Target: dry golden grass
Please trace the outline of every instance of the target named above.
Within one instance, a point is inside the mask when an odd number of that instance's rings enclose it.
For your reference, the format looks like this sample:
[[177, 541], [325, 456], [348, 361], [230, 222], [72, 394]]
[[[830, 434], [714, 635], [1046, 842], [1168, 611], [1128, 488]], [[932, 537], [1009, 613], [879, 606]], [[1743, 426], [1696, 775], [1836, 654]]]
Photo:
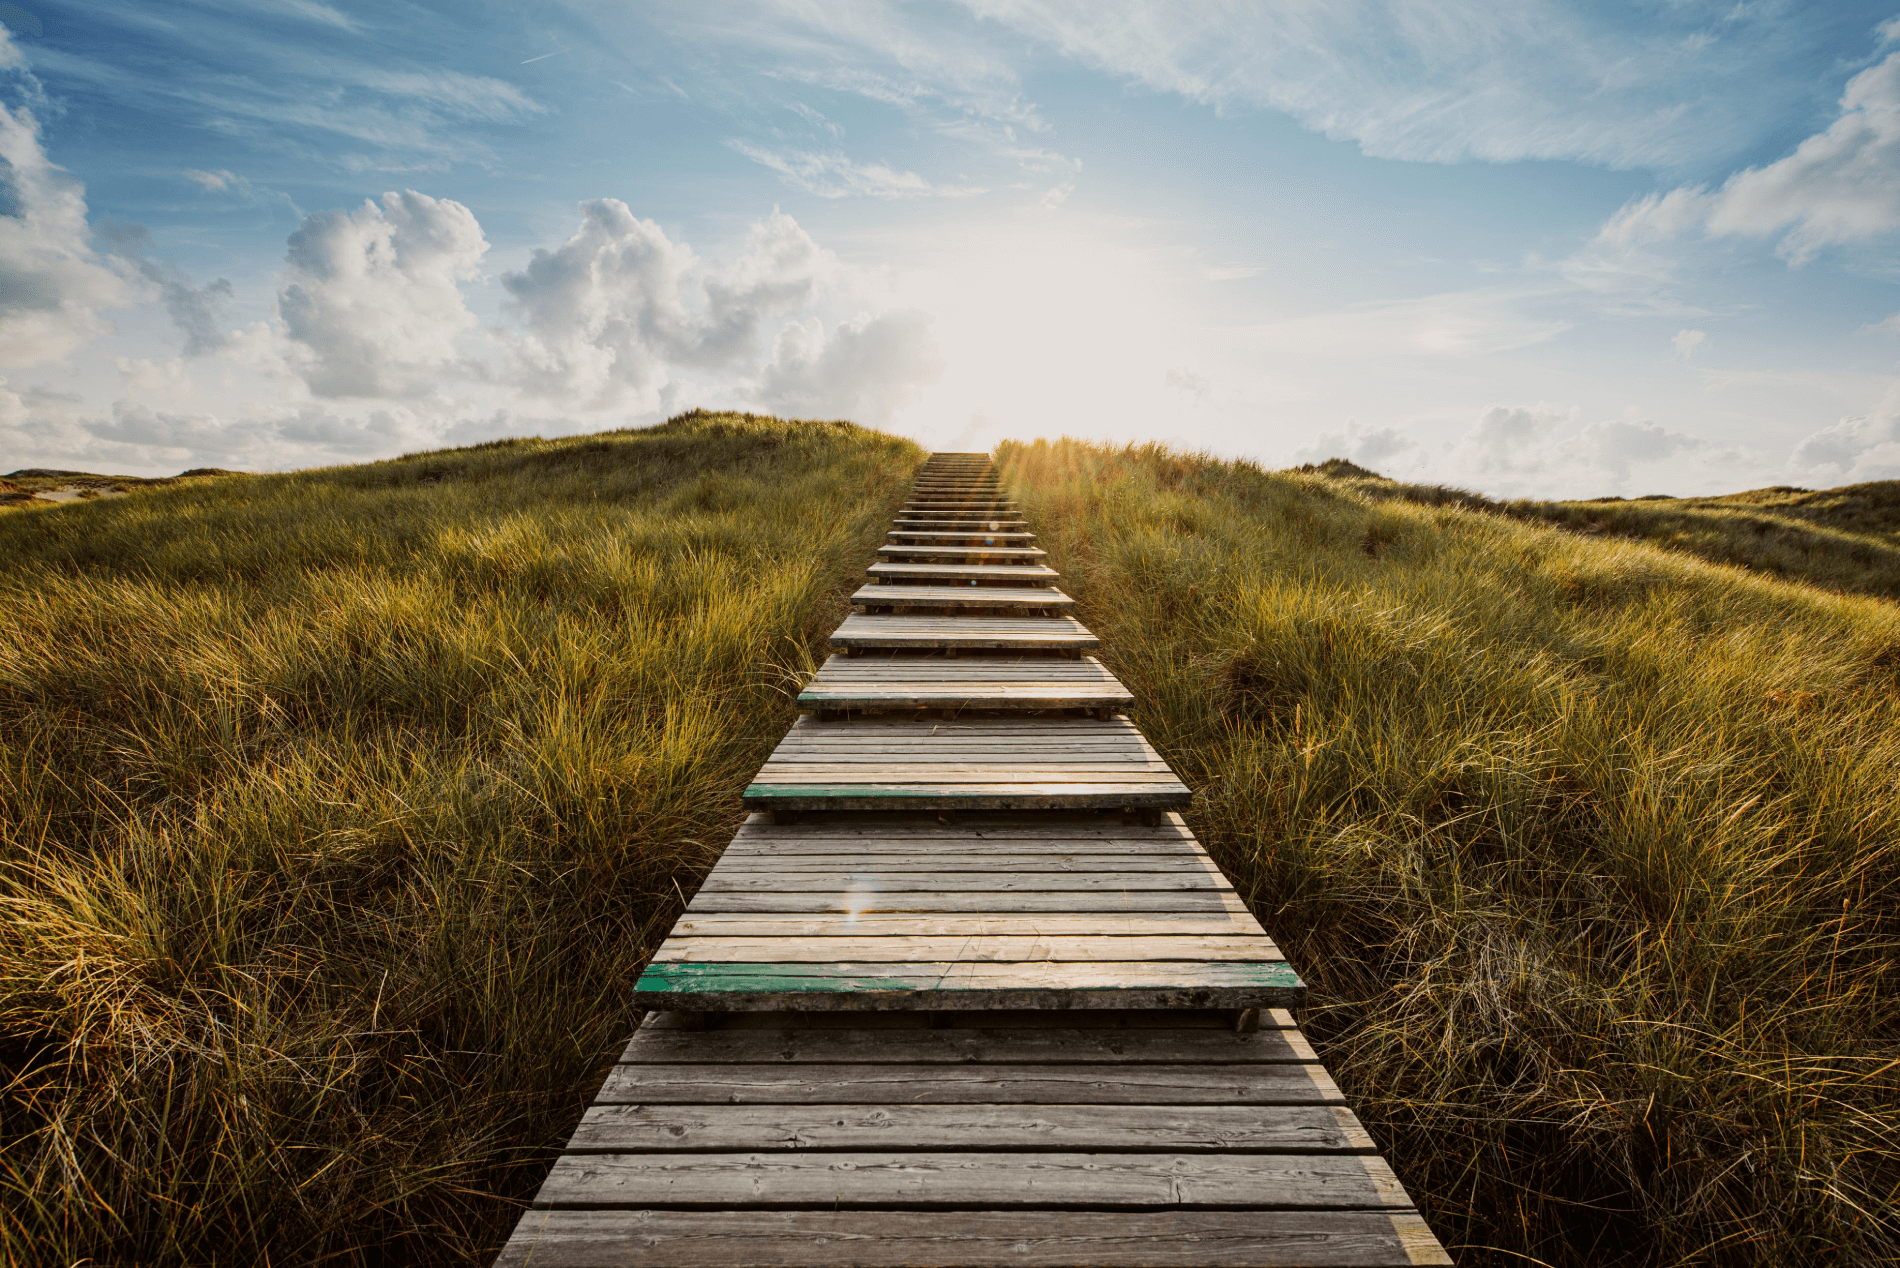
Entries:
[[633, 1022], [629, 990], [641, 964], [739, 820], [738, 793], [793, 714], [786, 686], [811, 667], [922, 453], [906, 442], [843, 425], [695, 414], [647, 431], [486, 446], [330, 471], [206, 481], [0, 517], [0, 1246], [8, 1264], [482, 1263], [493, 1254]]
[[1900, 614], [1889, 604], [1771, 580], [1636, 542], [1595, 538], [1480, 511], [1366, 493], [1361, 483], [1170, 452], [1064, 442], [1002, 447], [1004, 474], [1138, 702], [1137, 722], [1198, 791], [1191, 821], [1314, 989], [1308, 1022], [1332, 1071], [1441, 1236], [1468, 1265], [1887, 1265], [1900, 1246]]

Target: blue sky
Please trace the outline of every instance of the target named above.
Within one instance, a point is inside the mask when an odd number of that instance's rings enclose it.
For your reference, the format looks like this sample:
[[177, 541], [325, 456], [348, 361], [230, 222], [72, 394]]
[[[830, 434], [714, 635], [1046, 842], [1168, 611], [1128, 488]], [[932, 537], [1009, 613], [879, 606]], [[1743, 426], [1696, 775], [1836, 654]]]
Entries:
[[85, 4], [0, 5], [0, 464], [159, 474], [201, 464], [267, 470], [352, 461], [512, 434], [565, 434], [654, 421], [695, 404], [852, 419], [961, 449], [1037, 434], [1159, 440], [1280, 465], [1341, 454], [1394, 475], [1523, 495], [1681, 494], [1900, 476], [1900, 5], [1496, 0], [1207, 4], [973, 0], [967, 3], [322, 3], [317, 0]]

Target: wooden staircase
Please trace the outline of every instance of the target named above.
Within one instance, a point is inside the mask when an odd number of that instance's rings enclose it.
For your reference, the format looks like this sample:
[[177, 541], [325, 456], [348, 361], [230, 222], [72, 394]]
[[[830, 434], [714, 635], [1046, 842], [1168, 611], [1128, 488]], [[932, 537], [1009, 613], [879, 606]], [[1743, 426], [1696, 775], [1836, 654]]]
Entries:
[[984, 454], [936, 454], [926, 465], [820, 671], [798, 698], [803, 713], [744, 793], [749, 816], [634, 988], [648, 1014], [500, 1257], [501, 1265], [1339, 1265], [1450, 1264], [1292, 1019], [1307, 989], [1179, 817], [1192, 794], [1124, 714], [1133, 696], [1092, 653], [1098, 649]]

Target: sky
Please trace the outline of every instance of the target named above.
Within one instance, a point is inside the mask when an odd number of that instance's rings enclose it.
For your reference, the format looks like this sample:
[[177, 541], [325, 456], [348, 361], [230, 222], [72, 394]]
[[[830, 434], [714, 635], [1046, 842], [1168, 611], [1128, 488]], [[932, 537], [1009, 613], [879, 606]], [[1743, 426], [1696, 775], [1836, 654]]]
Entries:
[[1594, 5], [1525, 0], [766, 2], [169, 0], [165, 3], [0, 3], [0, 464], [154, 476], [204, 466], [270, 471], [357, 462], [508, 436], [573, 434], [654, 423], [693, 407], [853, 420], [955, 450], [1044, 435], [1150, 441], [1280, 466], [1344, 456], [1386, 474], [1509, 496], [1685, 495], [1900, 478], [1900, 0], [1618, 0]]

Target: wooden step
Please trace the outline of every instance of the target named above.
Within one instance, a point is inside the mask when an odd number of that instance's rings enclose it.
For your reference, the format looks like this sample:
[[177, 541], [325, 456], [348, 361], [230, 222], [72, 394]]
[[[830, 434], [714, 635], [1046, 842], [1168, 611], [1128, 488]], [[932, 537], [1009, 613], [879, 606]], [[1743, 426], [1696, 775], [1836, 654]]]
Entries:
[[906, 542], [928, 543], [927, 542], [1022, 545], [1035, 541], [1037, 534], [1025, 531], [989, 531], [978, 529], [955, 531], [932, 530], [912, 531], [894, 528], [887, 533], [888, 538]]
[[939, 611], [978, 611], [999, 614], [1032, 612], [1057, 613], [1074, 607], [1074, 600], [1058, 589], [1033, 586], [970, 586], [880, 585], [863, 586], [850, 597], [854, 609], [865, 613]]
[[971, 652], [990, 650], [1035, 650], [1077, 652], [1096, 650], [1100, 640], [1076, 620], [1067, 617], [879, 616], [852, 614], [830, 637], [831, 648], [851, 651], [908, 649]]
[[797, 698], [799, 708], [824, 712], [883, 712], [915, 708], [1024, 711], [1079, 709], [1125, 709], [1133, 704], [1132, 695], [1097, 659], [1053, 660], [1032, 656], [961, 656], [954, 659], [880, 656], [830, 657]]
[[1445, 1255], [1287, 1013], [1265, 1010], [1260, 1030], [1240, 1034], [1216, 1011], [1128, 1012], [1086, 1011], [969, 1014], [741, 1012], [708, 1029], [665, 1011], [647, 1015], [496, 1262], [509, 1268], [699, 1265], [705, 1268], [899, 1268], [906, 1265], [1151, 1268], [1449, 1265]]
[[1037, 547], [974, 544], [916, 543], [891, 543], [879, 547], [879, 558], [888, 558], [945, 562], [984, 561], [1010, 562], [1036, 560], [1046, 557], [1046, 552]]
[[1029, 586], [1051, 585], [1060, 579], [1060, 574], [1044, 565], [944, 564], [879, 562], [867, 568], [867, 575], [877, 582], [917, 582], [932, 586], [960, 582], [996, 586], [1008, 585]]
[[[643, 1007], [724, 1011], [793, 1006], [826, 1011], [925, 1008], [1161, 1007], [1193, 990], [1207, 1007], [1283, 1007], [1299, 1002], [1296, 976], [1176, 814], [1149, 828], [1097, 818], [1094, 824], [986, 815], [949, 826], [914, 817], [868, 824], [852, 819], [781, 825], [757, 814], [747, 821], [658, 951], [638, 985]], [[1185, 903], [1186, 910], [1105, 914], [1102, 903], [1132, 891]], [[1064, 909], [1037, 915], [998, 913], [994, 904], [1034, 893]], [[906, 910], [915, 894], [952, 904], [926, 915]]]
[[799, 717], [743, 794], [746, 809], [796, 811], [857, 810], [1161, 810], [1188, 805], [1192, 795], [1128, 719], [1000, 719], [945, 722], [868, 720], [824, 723], [807, 715]]

